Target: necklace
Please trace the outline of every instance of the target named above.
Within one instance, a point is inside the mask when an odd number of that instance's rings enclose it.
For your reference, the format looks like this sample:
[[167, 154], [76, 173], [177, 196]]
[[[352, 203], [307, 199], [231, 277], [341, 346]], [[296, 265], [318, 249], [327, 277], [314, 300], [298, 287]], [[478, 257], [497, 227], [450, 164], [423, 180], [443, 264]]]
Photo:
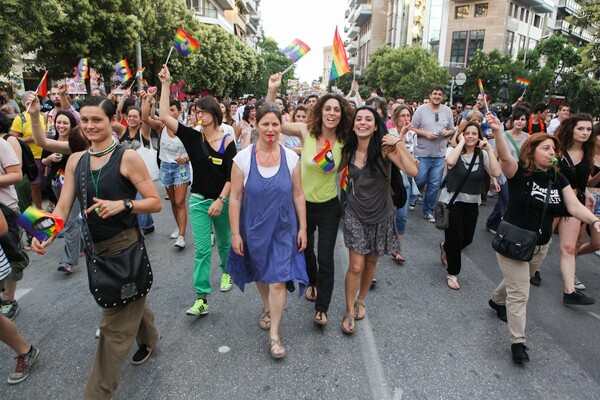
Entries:
[[[91, 178], [95, 191], [95, 197], [100, 198], [98, 186], [99, 187], [101, 175], [103, 165], [98, 171], [97, 181], [94, 177], [94, 175], [90, 162], [90, 174]], [[98, 212], [98, 208], [96, 208], [95, 211]]]
[[265, 161], [261, 160], [259, 151], [257, 145], [255, 152], [257, 158], [260, 164], [264, 164], [271, 158], [275, 164], [276, 163], [279, 162], [281, 155], [280, 151], [279, 154], [277, 158], [273, 157], [272, 155], [273, 153], [271, 149]]
[[105, 149], [97, 152], [93, 152], [91, 146], [88, 151], [90, 155], [96, 157], [100, 157], [110, 153], [111, 152], [117, 147], [117, 142], [113, 139], [110, 145]]

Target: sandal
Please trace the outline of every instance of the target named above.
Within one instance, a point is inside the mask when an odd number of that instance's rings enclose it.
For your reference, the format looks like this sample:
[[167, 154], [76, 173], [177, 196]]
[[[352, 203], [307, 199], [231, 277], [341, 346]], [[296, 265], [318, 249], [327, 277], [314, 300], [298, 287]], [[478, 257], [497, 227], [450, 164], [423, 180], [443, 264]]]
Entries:
[[[355, 301], [354, 308], [355, 308], [354, 317], [355, 320], [361, 320], [365, 318], [366, 314], [366, 308], [363, 302], [359, 301]], [[362, 315], [361, 317], [359, 308], [362, 307], [364, 311]]]
[[269, 342], [271, 355], [274, 359], [279, 359], [283, 358], [286, 354], [285, 348], [282, 344], [280, 339], [278, 337], [277, 339], [269, 338]]
[[[306, 300], [313, 302], [315, 302], [317, 298], [317, 289], [315, 285], [310, 285], [306, 288], [305, 295]], [[310, 293], [309, 295], [309, 291], [310, 289]]]
[[458, 283], [457, 276], [453, 275], [447, 275], [447, 284], [449, 288], [455, 290], [459, 290], [460, 288], [459, 284]]
[[269, 330], [271, 326], [270, 313], [270, 311], [263, 311], [263, 312], [260, 317], [259, 322], [259, 327], [263, 330]]
[[317, 311], [313, 319], [314, 323], [320, 326], [326, 326], [328, 323], [327, 317], [327, 313], [322, 311]]
[[448, 265], [447, 260], [446, 252], [444, 248], [444, 242], [440, 242], [439, 244], [440, 250], [440, 261], [442, 265], [446, 266]]
[[405, 259], [401, 253], [399, 252], [392, 255], [392, 260], [398, 264], [401, 265], [403, 265], [405, 261]]
[[[354, 315], [348, 313], [343, 317], [342, 322], [342, 331], [346, 334], [350, 335], [354, 333], [356, 328]], [[346, 326], [345, 322], [347, 321], [349, 322]]]

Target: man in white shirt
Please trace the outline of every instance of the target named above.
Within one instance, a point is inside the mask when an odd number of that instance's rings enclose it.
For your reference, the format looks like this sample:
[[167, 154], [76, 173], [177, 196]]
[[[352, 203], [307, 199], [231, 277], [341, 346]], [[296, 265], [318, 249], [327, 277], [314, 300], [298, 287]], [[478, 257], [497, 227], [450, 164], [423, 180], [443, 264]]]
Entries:
[[552, 119], [547, 129], [548, 134], [553, 136], [555, 132], [560, 125], [562, 121], [570, 117], [571, 113], [570, 112], [570, 104], [564, 103], [558, 106], [557, 114], [556, 118]]

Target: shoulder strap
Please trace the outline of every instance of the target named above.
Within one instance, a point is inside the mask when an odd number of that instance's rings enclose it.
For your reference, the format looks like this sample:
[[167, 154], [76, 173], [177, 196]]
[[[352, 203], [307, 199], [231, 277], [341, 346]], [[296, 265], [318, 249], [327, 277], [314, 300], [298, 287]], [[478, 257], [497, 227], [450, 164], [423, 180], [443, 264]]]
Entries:
[[520, 154], [520, 150], [517, 145], [515, 141], [512, 137], [508, 131], [506, 133], [505, 131], [505, 136], [508, 138], [516, 152], [517, 156], [517, 158]]
[[80, 201], [81, 202], [80, 207], [84, 223], [82, 225], [82, 234], [85, 247], [89, 256], [90, 255], [94, 254], [94, 249], [88, 224], [87, 205], [87, 172], [90, 168], [90, 154], [86, 151], [79, 160], [80, 172], [79, 181], [80, 179], [80, 185], [79, 189], [81, 194]]
[[[547, 193], [545, 198], [544, 207], [542, 213], [540, 224], [538, 231], [541, 236], [542, 233], [542, 226], [543, 228], [544, 219], [547, 209], [552, 188], [552, 180], [549, 180], [548, 183]], [[559, 188], [559, 192], [560, 194], [560, 190]]]
[[567, 161], [568, 165], [568, 166], [573, 167], [575, 166], [568, 152], [568, 151], [565, 150], [563, 154], [563, 158]]
[[[473, 156], [468, 168], [467, 174], [466, 174], [461, 183], [450, 200], [448, 204], [448, 206], [452, 204], [456, 199], [462, 188], [468, 179], [471, 172], [475, 163], [476, 158], [480, 157], [474, 153]], [[458, 162], [462, 162], [461, 157], [463, 156], [461, 155], [458, 160]]]

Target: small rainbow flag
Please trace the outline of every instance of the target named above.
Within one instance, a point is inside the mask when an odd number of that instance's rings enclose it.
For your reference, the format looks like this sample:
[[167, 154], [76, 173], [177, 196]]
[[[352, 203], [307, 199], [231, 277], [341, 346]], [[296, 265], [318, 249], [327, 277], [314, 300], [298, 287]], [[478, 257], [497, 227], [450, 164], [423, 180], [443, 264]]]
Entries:
[[179, 28], [174, 38], [173, 44], [175, 48], [182, 56], [186, 57], [190, 54], [195, 51], [199, 48], [199, 44], [197, 41], [181, 28]]
[[16, 219], [16, 223], [24, 229], [28, 233], [33, 236], [41, 242], [58, 235], [64, 226], [64, 222], [62, 219], [51, 213], [40, 210], [31, 206], [30, 206]]
[[45, 72], [36, 90], [36, 93], [38, 96], [45, 97], [47, 96], [47, 82], [46, 78], [47, 78], [48, 71], [45, 71]]
[[329, 173], [334, 169], [335, 165], [333, 154], [329, 140], [326, 140], [324, 147], [317, 155], [312, 158], [312, 162], [319, 166], [325, 173]]
[[489, 112], [489, 108], [487, 103], [487, 99], [485, 94], [482, 82], [482, 81], [479, 77], [478, 82], [479, 89], [484, 100], [486, 107], [486, 112]]
[[142, 79], [143, 77], [143, 72], [145, 71], [145, 67], [141, 67], [143, 68], [138, 69], [136, 72], [135, 78], [138, 79]]
[[296, 38], [287, 47], [282, 50], [282, 53], [288, 57], [295, 62], [296, 62], [302, 57], [310, 51], [310, 47], [300, 40]]
[[81, 78], [82, 79], [86, 79], [89, 77], [88, 68], [88, 58], [81, 58], [78, 65], [77, 70], [77, 76]]
[[518, 77], [516, 80], [515, 86], [516, 86], [521, 89], [525, 89], [529, 86], [530, 82], [530, 80]]
[[348, 166], [346, 166], [343, 170], [341, 176], [340, 184], [340, 188], [344, 191], [347, 192], [349, 183], [348, 170]]
[[63, 169], [59, 169], [56, 173], [53, 179], [53, 180], [57, 182], [58, 186], [62, 189], [65, 179], [65, 173]]
[[338, 77], [350, 72], [350, 69], [346, 52], [345, 47], [341, 39], [337, 26], [336, 27], [333, 43], [332, 56], [332, 63], [331, 70], [329, 78], [329, 82]]
[[126, 59], [123, 59], [115, 65], [115, 72], [120, 82], [125, 82], [131, 79], [133, 76], [129, 67], [128, 63]]

